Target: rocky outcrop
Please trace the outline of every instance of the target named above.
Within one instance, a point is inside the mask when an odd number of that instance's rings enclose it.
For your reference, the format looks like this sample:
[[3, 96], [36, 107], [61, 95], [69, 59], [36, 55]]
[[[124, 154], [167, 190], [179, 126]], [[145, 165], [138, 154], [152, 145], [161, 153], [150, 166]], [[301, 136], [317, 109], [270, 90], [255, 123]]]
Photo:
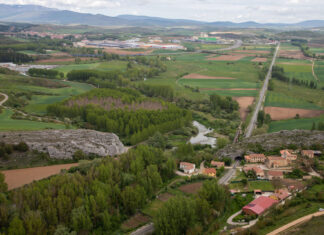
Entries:
[[77, 150], [81, 150], [87, 154], [95, 154], [101, 156], [110, 156], [122, 154], [127, 150], [119, 139], [118, 136], [112, 133], [107, 133], [90, 130], [78, 129], [80, 130], [52, 130], [16, 132], [0, 132], [0, 142], [15, 144], [20, 142], [24, 142], [33, 150], [48, 153], [51, 158], [62, 159], [71, 159], [73, 155]]
[[245, 139], [238, 143], [229, 145], [222, 149], [217, 152], [217, 156], [222, 157], [231, 157], [233, 160], [237, 157], [242, 157], [245, 153], [258, 152], [257, 149], [261, 148], [265, 151], [272, 151], [278, 148], [282, 147], [286, 148], [290, 145], [295, 145], [299, 148], [306, 148], [316, 144], [324, 145], [324, 132], [322, 131], [292, 130], [294, 131], [282, 131], [278, 132], [254, 136]]

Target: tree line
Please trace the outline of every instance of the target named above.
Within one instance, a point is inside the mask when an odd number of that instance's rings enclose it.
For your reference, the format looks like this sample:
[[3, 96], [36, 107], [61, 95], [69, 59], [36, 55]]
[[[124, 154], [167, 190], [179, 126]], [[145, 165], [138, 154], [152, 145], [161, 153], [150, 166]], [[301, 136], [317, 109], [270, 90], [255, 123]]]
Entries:
[[[136, 106], [145, 101], [158, 102], [147, 98], [139, 97], [135, 98], [126, 92], [132, 89], [122, 89], [118, 90], [106, 89], [97, 89], [71, 99], [57, 104], [49, 105], [47, 109], [48, 114], [54, 116], [62, 118], [67, 117], [73, 120], [76, 125], [85, 128], [95, 129], [100, 131], [117, 133], [126, 143], [136, 144], [142, 141], [146, 140], [157, 132], [164, 133], [189, 125], [192, 119], [191, 111], [181, 109], [172, 104], [152, 103], [152, 105], [159, 105], [162, 109], [151, 110], [143, 108], [135, 109], [130, 109], [131, 104]], [[91, 100], [94, 96], [96, 99], [112, 97], [118, 104], [120, 100], [126, 105], [115, 106], [112, 104], [108, 110]], [[87, 101], [85, 105], [81, 105], [76, 102], [69, 102], [82, 99]]]
[[307, 88], [316, 89], [317, 87], [317, 83], [314, 81], [302, 80], [294, 78], [290, 78], [287, 76], [286, 76], [283, 68], [278, 66], [274, 66], [272, 72], [272, 77], [281, 81], [288, 83], [290, 83], [290, 82], [295, 85], [300, 86], [309, 87]]
[[173, 177], [175, 166], [174, 160], [165, 156], [161, 150], [141, 145], [116, 159], [106, 158], [73, 168], [69, 172], [36, 182], [10, 192], [6, 192], [6, 186], [3, 182], [3, 175], [0, 173], [0, 233], [24, 235], [31, 234], [37, 235], [50, 234], [109, 234], [119, 229], [121, 223], [134, 214], [152, 199], [157, 191], [162, 187], [163, 183]]
[[24, 63], [33, 61], [33, 58], [25, 54], [16, 52], [11, 50], [7, 50], [9, 51], [0, 51], [0, 62], [5, 62], [20, 63]]
[[155, 85], [141, 84], [136, 87], [136, 89], [137, 89], [142, 93], [149, 97], [159, 97], [169, 101], [173, 101], [174, 97], [174, 90], [171, 86], [165, 85]]
[[32, 68], [28, 70], [28, 74], [31, 76], [36, 77], [45, 77], [53, 79], [58, 78], [62, 78], [64, 77], [64, 73], [60, 72], [56, 70], [44, 69]]

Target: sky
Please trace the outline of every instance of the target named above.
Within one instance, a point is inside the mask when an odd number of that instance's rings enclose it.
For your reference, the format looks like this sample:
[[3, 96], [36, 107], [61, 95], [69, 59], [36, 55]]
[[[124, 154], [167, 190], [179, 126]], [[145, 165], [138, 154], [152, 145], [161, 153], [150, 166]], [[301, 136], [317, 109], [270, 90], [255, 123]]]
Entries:
[[33, 4], [48, 7], [87, 13], [100, 14], [111, 16], [116, 16], [122, 14], [143, 15], [179, 19], [188, 19], [213, 22], [214, 21], [231, 21], [235, 22], [254, 21], [261, 23], [293, 23], [308, 20], [324, 20], [324, 0], [0, 0], [0, 3], [9, 4]]

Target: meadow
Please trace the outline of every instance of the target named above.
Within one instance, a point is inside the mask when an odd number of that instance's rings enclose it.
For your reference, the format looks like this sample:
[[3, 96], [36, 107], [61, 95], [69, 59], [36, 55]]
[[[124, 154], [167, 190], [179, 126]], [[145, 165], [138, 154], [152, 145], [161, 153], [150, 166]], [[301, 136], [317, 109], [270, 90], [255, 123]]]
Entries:
[[[310, 64], [302, 64], [302, 62], [299, 64], [280, 64], [279, 66], [283, 68], [285, 72], [285, 74], [291, 78], [295, 78], [297, 79], [307, 81], [305, 80], [312, 81], [316, 81], [312, 73], [312, 65]], [[305, 60], [300, 60], [303, 61]]]
[[313, 103], [309, 102], [302, 97], [293, 97], [289, 96], [284, 93], [277, 92], [273, 91], [268, 91], [265, 103], [265, 106], [282, 107], [289, 108], [293, 108], [310, 109], [319, 110], [323, 109], [323, 108]]
[[3, 109], [1, 114], [0, 112], [0, 130], [3, 131], [14, 131], [12, 130], [19, 131], [32, 130], [53, 129], [65, 129], [65, 125], [52, 123], [48, 123], [35, 121], [23, 120], [16, 120], [11, 118], [13, 111], [7, 109]]
[[294, 119], [288, 120], [284, 120], [271, 122], [269, 128], [268, 132], [272, 133], [273, 132], [277, 132], [283, 130], [291, 130], [300, 129], [307, 130], [311, 130], [313, 123], [323, 122], [324, 120], [324, 115], [319, 117], [314, 118]]
[[322, 61], [316, 61], [314, 68], [314, 71], [318, 79], [320, 80], [321, 84], [320, 83], [321, 87], [324, 87], [324, 62]]
[[57, 68], [55, 70], [62, 72], [66, 75], [69, 72], [73, 70], [80, 70], [93, 69], [101, 71], [121, 70], [125, 70], [127, 65], [127, 62], [123, 61], [110, 61], [108, 62], [100, 62], [90, 63], [74, 64], [64, 65]]

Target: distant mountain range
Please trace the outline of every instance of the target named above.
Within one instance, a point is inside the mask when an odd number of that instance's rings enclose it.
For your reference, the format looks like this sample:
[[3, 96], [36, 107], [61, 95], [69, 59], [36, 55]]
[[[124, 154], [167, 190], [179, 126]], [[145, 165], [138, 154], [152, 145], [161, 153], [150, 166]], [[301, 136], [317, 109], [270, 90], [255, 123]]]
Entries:
[[0, 21], [9, 22], [20, 22], [36, 24], [47, 24], [70, 25], [108, 26], [146, 26], [169, 27], [192, 26], [232, 27], [243, 28], [281, 27], [299, 27], [303, 28], [324, 27], [324, 20], [305, 21], [294, 24], [262, 24], [254, 22], [245, 22], [239, 23], [227, 22], [208, 22], [179, 19], [168, 19], [164, 18], [143, 16], [127, 15], [121, 15], [116, 17], [112, 17], [100, 14], [95, 14], [81, 13], [65, 10], [61, 10], [34, 5], [16, 5], [0, 4]]

